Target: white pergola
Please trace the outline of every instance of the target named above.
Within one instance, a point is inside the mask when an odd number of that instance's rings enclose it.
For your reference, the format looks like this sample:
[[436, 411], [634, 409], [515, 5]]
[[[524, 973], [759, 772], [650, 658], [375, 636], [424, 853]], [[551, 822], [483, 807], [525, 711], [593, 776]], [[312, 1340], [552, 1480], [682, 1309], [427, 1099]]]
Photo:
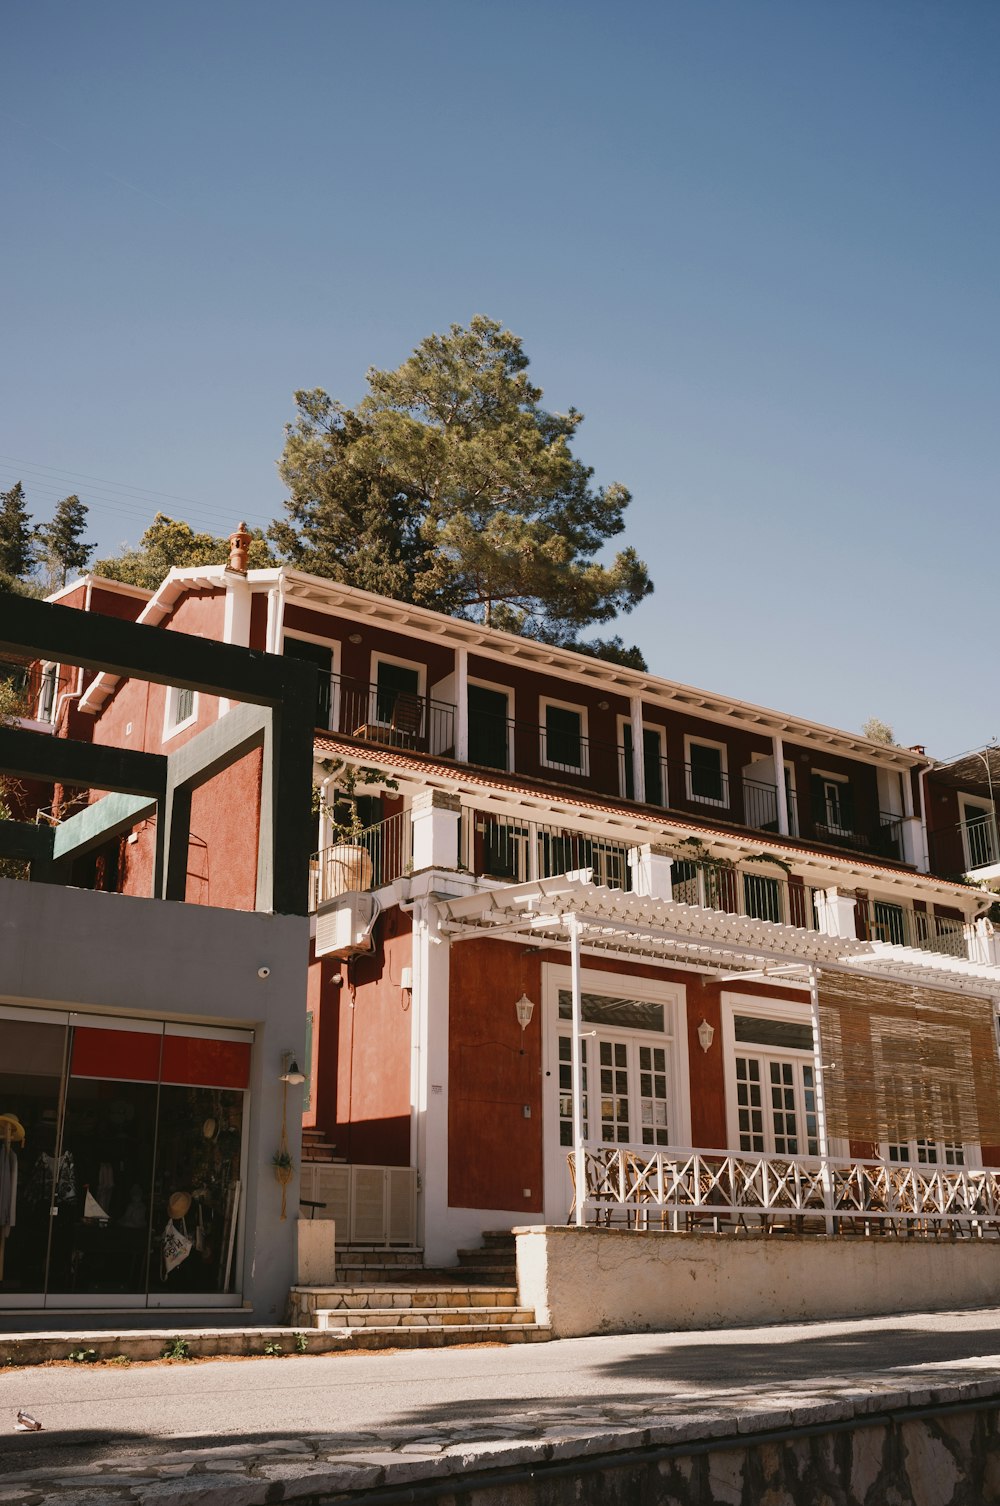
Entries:
[[606, 888], [594, 883], [591, 869], [547, 879], [487, 889], [458, 899], [437, 899], [440, 932], [454, 942], [472, 938], [517, 939], [528, 945], [567, 950], [571, 958], [573, 1139], [577, 1192], [575, 1215], [578, 1225], [584, 1222], [585, 1143], [582, 1106], [582, 1001], [581, 956], [585, 954], [714, 973], [723, 981], [772, 979], [776, 984], [805, 986], [809, 989], [816, 1075], [817, 1128], [821, 1158], [829, 1158], [821, 1053], [818, 982], [821, 972], [870, 973], [912, 988], [915, 983], [993, 999], [1000, 997], [1000, 968], [884, 944], [843, 937]]

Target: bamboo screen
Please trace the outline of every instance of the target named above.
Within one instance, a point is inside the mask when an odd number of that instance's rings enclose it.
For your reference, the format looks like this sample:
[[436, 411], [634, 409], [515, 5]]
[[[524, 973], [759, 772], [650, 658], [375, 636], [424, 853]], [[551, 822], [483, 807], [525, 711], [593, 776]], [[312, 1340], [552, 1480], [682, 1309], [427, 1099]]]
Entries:
[[823, 1060], [833, 1064], [824, 1074], [829, 1135], [846, 1139], [892, 1142], [926, 1138], [945, 1141], [1000, 1145], [1000, 1078], [992, 1001], [874, 978], [827, 972], [820, 976], [819, 995]]

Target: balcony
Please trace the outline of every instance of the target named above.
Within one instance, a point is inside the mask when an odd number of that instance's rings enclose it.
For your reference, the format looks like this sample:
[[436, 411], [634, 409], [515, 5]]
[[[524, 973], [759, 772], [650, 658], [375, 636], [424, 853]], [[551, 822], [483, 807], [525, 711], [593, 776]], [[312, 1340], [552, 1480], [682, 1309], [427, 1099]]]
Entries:
[[498, 815], [464, 806], [461, 813], [460, 836], [460, 864], [477, 877], [485, 877], [519, 883], [589, 868], [593, 870], [595, 882], [611, 888], [626, 890], [631, 889], [631, 871], [628, 860], [630, 845], [546, 824]]
[[672, 894], [675, 902], [817, 931], [812, 888], [788, 879], [719, 863], [675, 860], [672, 869]]
[[871, 905], [859, 902], [857, 909], [857, 927], [859, 936], [863, 939], [966, 959], [969, 955], [964, 922], [960, 919], [935, 915], [903, 906], [875, 901]]
[[813, 804], [813, 835], [815, 840], [829, 846], [843, 848], [870, 857], [878, 857], [898, 862], [904, 861], [903, 835], [903, 818], [896, 813], [878, 812], [878, 825], [867, 829], [855, 818], [838, 820], [825, 804]]
[[309, 908], [312, 913], [321, 905], [342, 895], [369, 891], [390, 884], [409, 871], [412, 861], [412, 822], [409, 810], [404, 810], [360, 832], [355, 840], [336, 843], [312, 855], [310, 862]]
[[320, 679], [316, 726], [383, 746], [450, 757], [454, 756], [456, 708], [453, 704], [410, 692], [333, 674]]
[[975, 873], [995, 868], [1000, 862], [1000, 845], [995, 814], [984, 811], [983, 815], [928, 833], [931, 867], [933, 871], [946, 877], [958, 878], [967, 873]]

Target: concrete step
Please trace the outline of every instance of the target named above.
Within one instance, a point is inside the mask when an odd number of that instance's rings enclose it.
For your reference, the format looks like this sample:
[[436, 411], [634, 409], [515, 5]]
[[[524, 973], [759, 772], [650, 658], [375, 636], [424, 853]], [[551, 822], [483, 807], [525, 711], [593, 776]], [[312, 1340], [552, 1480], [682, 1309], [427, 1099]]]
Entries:
[[479, 1324], [460, 1324], [429, 1327], [348, 1327], [337, 1325], [320, 1331], [327, 1340], [343, 1339], [344, 1348], [361, 1349], [442, 1347], [448, 1345], [480, 1343], [519, 1343], [548, 1341], [552, 1338], [551, 1328], [535, 1323], [501, 1325]]
[[513, 1284], [507, 1287], [459, 1285], [367, 1286], [297, 1287], [292, 1288], [293, 1297], [308, 1298], [313, 1309], [366, 1310], [388, 1310], [392, 1311], [448, 1309], [476, 1310], [482, 1308], [502, 1308], [516, 1306], [517, 1290]]
[[423, 1248], [402, 1246], [388, 1247], [338, 1244], [337, 1249], [338, 1261], [342, 1260], [355, 1265], [404, 1265], [412, 1267], [420, 1267], [423, 1255]]
[[315, 1327], [322, 1329], [342, 1327], [352, 1328], [423, 1328], [469, 1326], [505, 1327], [511, 1325], [533, 1325], [535, 1316], [532, 1309], [512, 1306], [494, 1307], [477, 1307], [430, 1307], [353, 1309], [337, 1308], [317, 1308], [315, 1315]]
[[414, 1282], [438, 1284], [445, 1283], [464, 1283], [513, 1284], [516, 1272], [514, 1267], [507, 1263], [483, 1264], [460, 1267], [415, 1267], [362, 1264], [337, 1260], [336, 1275], [339, 1283], [358, 1285], [367, 1283], [397, 1282], [410, 1283]]

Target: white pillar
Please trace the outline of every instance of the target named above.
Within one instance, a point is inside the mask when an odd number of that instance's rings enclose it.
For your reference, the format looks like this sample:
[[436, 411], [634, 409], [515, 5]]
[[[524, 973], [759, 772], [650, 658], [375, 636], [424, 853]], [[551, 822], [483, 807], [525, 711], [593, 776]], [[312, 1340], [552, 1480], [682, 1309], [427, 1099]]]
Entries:
[[829, 1145], [826, 1114], [824, 1072], [821, 1036], [817, 970], [809, 969], [810, 1006], [813, 1046], [817, 1134], [818, 1148], [821, 1161], [821, 1173], [824, 1190], [824, 1200], [827, 1211], [825, 1221], [827, 1235], [834, 1233], [832, 1186], [829, 1164]]
[[925, 788], [926, 770], [922, 770], [918, 776], [918, 817], [920, 825], [919, 840], [919, 854], [914, 860], [919, 870], [926, 872], [930, 872], [929, 851], [925, 803]]
[[824, 934], [840, 937], [856, 938], [855, 911], [855, 901], [853, 897], [842, 894], [835, 886], [826, 890], [816, 889], [814, 897], [819, 931]]
[[418, 872], [431, 868], [456, 869], [459, 857], [460, 797], [438, 790], [423, 790], [414, 795], [411, 806], [413, 845], [413, 871]]
[[655, 844], [648, 843], [628, 849], [628, 860], [632, 873], [632, 891], [638, 895], [668, 901], [672, 900], [672, 881], [671, 874], [673, 859], [665, 847]]
[[283, 585], [280, 583], [269, 590], [268, 595], [265, 647], [268, 653], [282, 653], [283, 631], [284, 596]]
[[641, 696], [632, 696], [630, 700], [630, 714], [632, 745], [632, 764], [634, 799], [641, 804], [646, 801], [643, 727], [643, 705]]
[[777, 732], [772, 738], [774, 773], [776, 789], [778, 834], [788, 835], [790, 831], [788, 805], [785, 778], [783, 740]]
[[968, 956], [971, 961], [982, 964], [993, 965], [1000, 965], [1000, 942], [993, 924], [987, 917], [981, 917], [964, 927]]
[[568, 920], [571, 968], [572, 1024], [571, 1055], [573, 1136], [575, 1167], [575, 1224], [580, 1227], [585, 1223], [586, 1178], [583, 1112], [582, 1026], [581, 972], [579, 922], [576, 915], [569, 915]]
[[457, 761], [464, 762], [468, 760], [468, 649], [462, 645], [455, 648], [455, 698], [456, 702], [455, 739], [455, 757]]
[[[249, 648], [250, 638], [252, 592], [246, 576], [227, 571], [224, 613], [223, 642]], [[219, 698], [219, 717], [225, 715], [233, 703], [229, 698]]]
[[411, 1039], [411, 1158], [418, 1171], [418, 1240], [424, 1251], [425, 1263], [430, 1266], [453, 1264], [456, 1257], [456, 1241], [449, 1229], [448, 1181], [449, 1171], [448, 1112], [449, 997], [450, 943], [439, 932], [436, 906], [430, 901], [419, 901], [414, 909], [412, 962], [413, 976]]

